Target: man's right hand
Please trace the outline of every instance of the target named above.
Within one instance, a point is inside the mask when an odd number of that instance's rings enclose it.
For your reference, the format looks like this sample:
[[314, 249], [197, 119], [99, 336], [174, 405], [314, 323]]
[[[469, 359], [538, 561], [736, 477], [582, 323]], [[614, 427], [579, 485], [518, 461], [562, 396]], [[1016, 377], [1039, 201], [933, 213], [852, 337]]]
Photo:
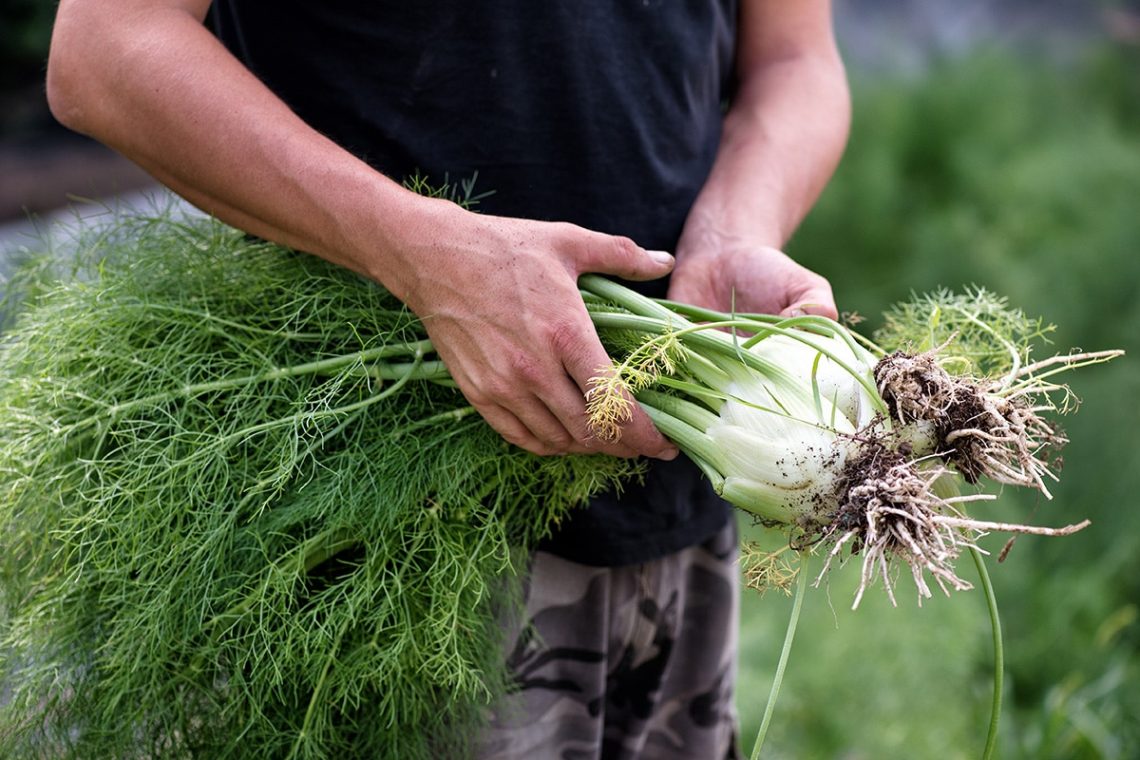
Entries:
[[576, 284], [580, 273], [595, 272], [636, 280], [652, 279], [668, 274], [674, 261], [668, 253], [645, 251], [629, 239], [593, 232], [573, 225], [489, 216], [436, 206], [433, 214], [442, 214], [447, 222], [408, 230], [416, 233], [398, 257], [405, 268], [400, 295], [422, 320], [438, 352], [467, 399], [506, 440], [536, 454], [603, 453], [625, 457], [642, 455], [671, 460], [678, 450], [659, 433], [637, 405], [618, 442], [605, 442], [593, 436], [588, 427], [584, 398], [590, 379], [611, 365], [584, 306]]

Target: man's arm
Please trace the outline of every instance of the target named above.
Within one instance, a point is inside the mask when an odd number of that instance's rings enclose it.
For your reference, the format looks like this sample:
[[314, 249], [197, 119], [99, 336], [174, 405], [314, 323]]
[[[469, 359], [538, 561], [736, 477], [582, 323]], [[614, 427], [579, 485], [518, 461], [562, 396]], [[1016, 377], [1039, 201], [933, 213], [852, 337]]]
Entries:
[[791, 4], [777, 0], [744, 0], [741, 10], [737, 63], [739, 87], [725, 119], [723, 138], [714, 167], [687, 220], [677, 251], [677, 264], [669, 297], [719, 309], [784, 314], [813, 313], [836, 318], [836, 310], [828, 281], [794, 262], [779, 250], [814, 203], [839, 161], [850, 125], [850, 102], [844, 69], [833, 38], [829, 0], [803, 0]]
[[599, 234], [568, 224], [544, 223], [473, 214], [447, 202], [422, 198], [389, 180], [306, 125], [202, 26], [210, 0], [61, 0], [48, 67], [48, 101], [58, 120], [115, 148], [202, 209], [250, 233], [318, 255], [379, 281], [417, 312], [464, 395], [505, 439], [539, 454], [598, 451], [620, 455], [675, 456], [675, 451], [639, 410], [618, 443], [597, 442], [588, 432], [583, 397], [589, 378], [609, 362], [577, 292], [577, 276], [589, 270], [642, 280], [665, 275], [673, 264], [669, 255], [646, 252], [628, 239]]

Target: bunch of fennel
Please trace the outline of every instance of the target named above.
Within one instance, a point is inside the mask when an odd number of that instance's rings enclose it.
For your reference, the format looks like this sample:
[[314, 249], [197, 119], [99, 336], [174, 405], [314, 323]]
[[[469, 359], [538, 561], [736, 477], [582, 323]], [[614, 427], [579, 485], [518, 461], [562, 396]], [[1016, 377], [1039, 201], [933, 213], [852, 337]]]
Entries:
[[[519, 606], [521, 560], [572, 507], [637, 475], [639, 464], [600, 456], [539, 458], [507, 445], [473, 413], [448, 378], [420, 324], [400, 303], [374, 285], [319, 260], [250, 239], [211, 220], [126, 216], [81, 237], [80, 269], [60, 275], [51, 265], [30, 276], [19, 289], [26, 301], [0, 346], [0, 754], [13, 757], [458, 757], [482, 720], [484, 707], [509, 687], [499, 622]], [[1062, 441], [1050, 427], [1022, 426], [1029, 437], [1009, 441], [981, 426], [948, 428], [939, 421], [940, 404], [913, 400], [883, 379], [907, 372], [876, 372], [884, 353], [864, 346], [838, 324], [812, 318], [723, 315], [647, 299], [597, 277], [582, 278], [583, 297], [615, 358], [587, 399], [597, 436], [616, 436], [633, 394], [661, 428], [700, 464], [719, 493], [769, 524], [784, 526], [792, 542], [863, 554], [867, 584], [880, 572], [890, 591], [887, 562], [909, 565], [924, 590], [923, 572], [958, 588], [965, 584], [952, 571], [958, 550], [991, 524], [967, 520], [958, 510], [967, 497], [939, 496], [934, 486], [956, 467], [967, 476], [1041, 482], [1049, 476], [1040, 447]], [[1017, 363], [1002, 379], [971, 384], [1023, 418], [1063, 391], [1047, 381], [1053, 371], [1109, 358], [1109, 353], [1063, 358], [1054, 365], [1020, 363], [1019, 347], [999, 335], [995, 340]], [[954, 335], [1001, 333], [967, 298]], [[975, 427], [988, 465], [965, 466], [954, 458]], [[913, 359], [936, 375], [953, 340]]]
[[862, 575], [854, 606], [877, 577], [894, 603], [891, 563], [907, 566], [922, 599], [931, 595], [927, 574], [945, 591], [972, 587], [954, 571], [954, 561], [987, 530], [1063, 536], [1085, 527], [1086, 521], [1056, 529], [969, 518], [960, 505], [995, 498], [983, 493], [960, 495], [953, 477], [1035, 488], [1050, 498], [1046, 481], [1057, 477], [1048, 460], [1067, 441], [1047, 415], [1071, 410], [1075, 400], [1068, 387], [1051, 380], [1057, 373], [1110, 360], [1122, 351], [1061, 354], [1033, 363], [1027, 359], [1035, 341], [1050, 330], [981, 288], [957, 295], [943, 290], [894, 307], [877, 344], [828, 319], [810, 316], [783, 319], [762, 315], [728, 315], [647, 299], [596, 276], [586, 276], [581, 287], [596, 300], [594, 320], [602, 331], [625, 330], [641, 334], [613, 373], [600, 376], [589, 394], [591, 420], [600, 437], [613, 437], [629, 414], [628, 396], [635, 395], [661, 430], [703, 469], [719, 495], [768, 525], [786, 528], [792, 545], [827, 547], [827, 566], [846, 548], [862, 557]]
[[500, 623], [520, 601], [517, 572], [541, 536], [588, 496], [637, 476], [638, 463], [609, 457], [535, 457], [502, 441], [451, 385], [416, 381], [440, 372], [420, 324], [396, 299], [375, 285], [317, 259], [253, 240], [214, 221], [131, 214], [78, 231], [80, 267], [75, 275], [55, 257], [30, 271], [18, 289], [25, 300], [0, 349], [0, 758], [247, 757], [461, 758], [489, 703], [509, 688]]

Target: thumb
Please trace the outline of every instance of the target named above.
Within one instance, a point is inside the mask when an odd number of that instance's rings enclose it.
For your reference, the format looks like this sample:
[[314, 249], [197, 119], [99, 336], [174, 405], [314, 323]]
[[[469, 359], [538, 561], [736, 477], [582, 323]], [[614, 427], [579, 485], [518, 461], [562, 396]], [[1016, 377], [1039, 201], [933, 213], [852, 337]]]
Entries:
[[669, 252], [643, 249], [632, 240], [626, 237], [597, 234], [586, 242], [576, 260], [577, 270], [576, 274], [595, 273], [612, 275], [629, 280], [650, 280], [663, 277], [673, 270], [674, 258]]

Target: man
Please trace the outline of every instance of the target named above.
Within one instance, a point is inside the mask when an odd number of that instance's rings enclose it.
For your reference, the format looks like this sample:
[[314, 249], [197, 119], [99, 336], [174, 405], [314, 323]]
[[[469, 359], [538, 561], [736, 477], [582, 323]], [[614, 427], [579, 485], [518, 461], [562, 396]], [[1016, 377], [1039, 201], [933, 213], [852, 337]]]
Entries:
[[[510, 657], [521, 688], [480, 739], [480, 757], [724, 758], [734, 751], [731, 697], [736, 599], [731, 514], [640, 411], [615, 442], [595, 439], [586, 426], [583, 395], [590, 378], [609, 364], [576, 290], [577, 275], [592, 271], [640, 281], [647, 292], [672, 298], [724, 310], [836, 316], [829, 284], [779, 251], [812, 204], [838, 161], [847, 133], [850, 104], [826, 0], [722, 0], [705, 4], [647, 0], [595, 3], [513, 0], [489, 7], [450, 0], [417, 3], [224, 0], [211, 9], [209, 0], [62, 0], [48, 70], [48, 100], [61, 122], [117, 148], [195, 205], [248, 232], [328, 259], [381, 282], [418, 314], [464, 395], [505, 439], [536, 454], [599, 453], [657, 459], [643, 486], [601, 497], [555, 534], [530, 565], [529, 626]], [[491, 194], [475, 213], [406, 191], [398, 180], [417, 170], [437, 181], [474, 175]]]

